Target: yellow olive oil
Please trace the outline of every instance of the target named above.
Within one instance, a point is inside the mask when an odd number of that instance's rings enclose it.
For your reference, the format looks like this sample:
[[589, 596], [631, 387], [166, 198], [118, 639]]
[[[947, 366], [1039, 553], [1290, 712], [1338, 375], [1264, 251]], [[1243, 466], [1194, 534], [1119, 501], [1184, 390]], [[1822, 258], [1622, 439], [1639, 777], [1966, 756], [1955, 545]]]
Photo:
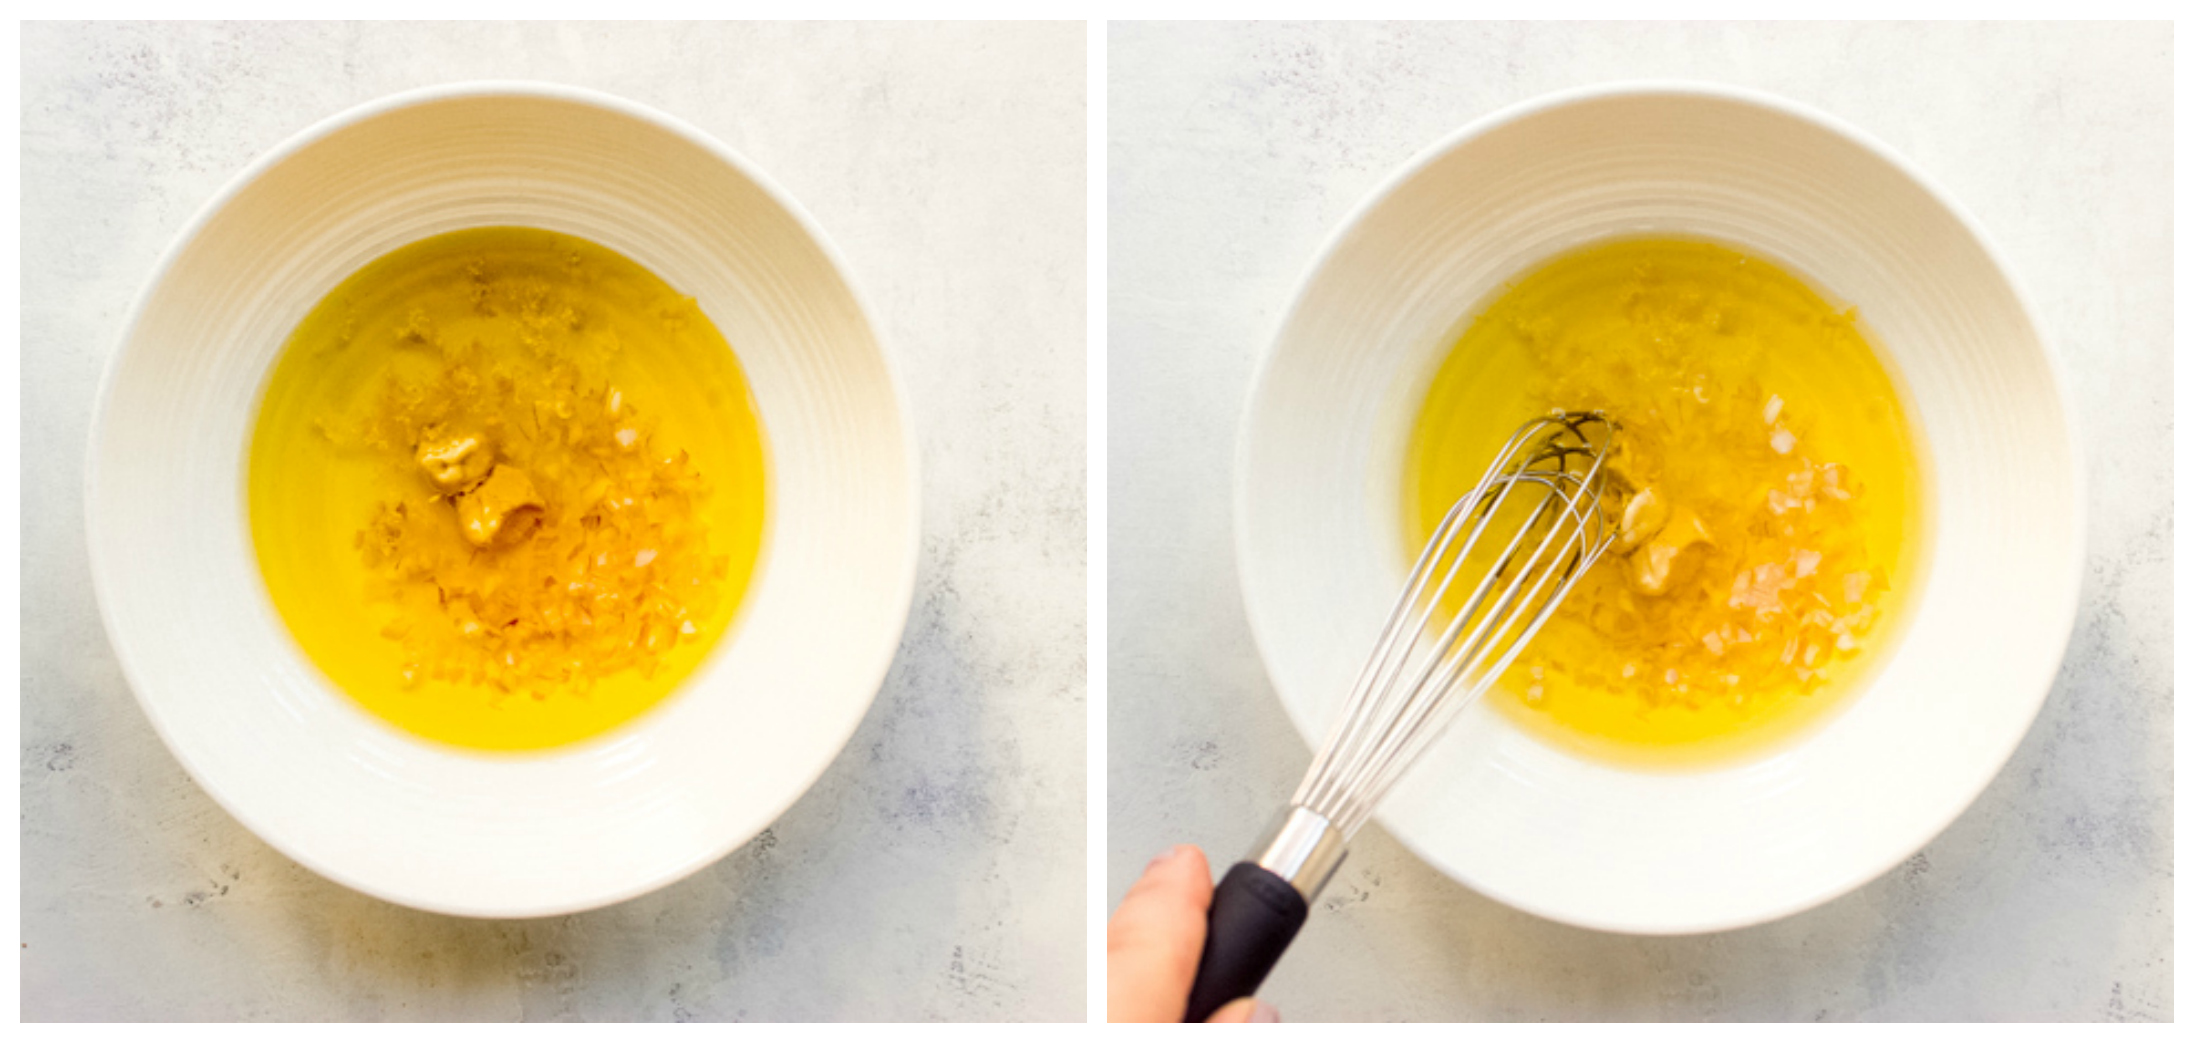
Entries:
[[1553, 408], [1603, 411], [1621, 425], [1620, 449], [1609, 464], [1636, 531], [1590, 571], [1487, 698], [1525, 729], [1558, 747], [1629, 765], [1679, 767], [1724, 763], [1761, 752], [1818, 722], [1863, 681], [1906, 616], [1925, 548], [1923, 458], [1896, 381], [1859, 328], [1855, 308], [1838, 307], [1771, 262], [1710, 243], [1668, 238], [1601, 242], [1561, 255], [1507, 286], [1469, 323], [1437, 372], [1412, 429], [1405, 462], [1403, 521], [1409, 547], [1419, 547], [1517, 424]]
[[583, 239], [524, 227], [458, 230], [407, 245], [366, 265], [325, 297], [294, 331], [271, 372], [252, 435], [246, 484], [251, 532], [262, 575], [277, 611], [310, 660], [363, 708], [413, 735], [454, 746], [503, 752], [557, 747], [612, 731], [665, 699], [726, 633], [756, 569], [764, 534], [765, 440], [738, 358], [698, 305], [628, 258]]

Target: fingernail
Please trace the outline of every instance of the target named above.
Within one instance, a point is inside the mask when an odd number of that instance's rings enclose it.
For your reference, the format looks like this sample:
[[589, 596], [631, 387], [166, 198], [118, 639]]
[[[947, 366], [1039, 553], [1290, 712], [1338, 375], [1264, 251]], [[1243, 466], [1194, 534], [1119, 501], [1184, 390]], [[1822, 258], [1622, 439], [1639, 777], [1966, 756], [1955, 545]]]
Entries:
[[1278, 1023], [1282, 1020], [1276, 1007], [1258, 998], [1255, 1002], [1247, 1023]]
[[1146, 866], [1146, 871], [1173, 860], [1179, 857], [1184, 849], [1184, 845], [1176, 845], [1157, 855]]

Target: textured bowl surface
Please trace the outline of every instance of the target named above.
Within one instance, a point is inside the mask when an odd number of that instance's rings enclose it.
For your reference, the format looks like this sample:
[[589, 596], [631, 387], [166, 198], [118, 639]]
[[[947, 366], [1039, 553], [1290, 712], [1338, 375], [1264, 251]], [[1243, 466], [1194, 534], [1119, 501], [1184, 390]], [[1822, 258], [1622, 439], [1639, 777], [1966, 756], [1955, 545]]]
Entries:
[[[105, 376], [88, 461], [88, 527], [94, 583], [111, 641], [146, 713], [191, 776], [250, 829], [292, 858], [346, 885], [412, 907], [477, 916], [541, 916], [592, 908], [657, 888], [707, 865], [759, 832], [806, 790], [841, 749], [876, 694], [905, 624], [919, 543], [916, 460], [902, 388], [840, 261], [797, 205], [726, 148], [678, 121], [611, 97], [539, 84], [468, 84], [404, 94], [349, 111], [300, 134], [248, 168], [180, 235], [142, 296]], [[258, 576], [245, 515], [245, 450], [266, 377], [288, 333], [325, 293], [367, 261], [415, 239], [479, 225], [528, 225], [584, 237], [625, 254], [697, 300], [741, 357], [770, 450], [769, 527], [757, 573], [732, 630], [680, 690], [640, 719], [594, 741], [528, 756], [473, 755], [416, 741], [369, 716], [328, 684], [285, 631]]]
[[1763, 758], [1714, 770], [1652, 774], [1579, 759], [1530, 738], [1487, 705], [1472, 706], [1393, 793], [1378, 818], [1395, 837], [1457, 880], [1527, 911], [1582, 926], [1637, 933], [1687, 933], [1736, 927], [1791, 914], [1852, 890], [1908, 857], [1949, 824], [2002, 767], [2040, 709], [2069, 640], [2084, 547], [2083, 482], [2058, 364], [2003, 267], [1970, 220], [1901, 161], [1837, 121], [1752, 92], [1691, 85], [1614, 85], [1556, 95], [1488, 117], [1416, 159], [1352, 215], [1315, 262], [1261, 367], [1242, 432], [1235, 493], [1237, 550], [1248, 616], [1279, 698], [1313, 747], [1321, 741], [1398, 590], [1415, 549], [1402, 547], [1400, 478], [1408, 426], [1437, 366], [1470, 315], [1505, 281], [1582, 242], [1622, 235], [1663, 234], [1714, 239], [1776, 260], [1832, 297], [1852, 304], [1904, 383], [1923, 445], [1932, 536], [1904, 635], [1869, 686], [1824, 726]]

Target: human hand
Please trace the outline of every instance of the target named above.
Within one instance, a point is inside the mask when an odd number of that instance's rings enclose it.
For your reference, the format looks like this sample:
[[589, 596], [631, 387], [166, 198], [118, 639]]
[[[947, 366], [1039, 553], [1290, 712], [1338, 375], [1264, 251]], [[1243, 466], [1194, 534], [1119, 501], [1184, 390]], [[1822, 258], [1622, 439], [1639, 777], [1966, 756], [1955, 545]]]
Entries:
[[[1205, 939], [1206, 920], [1214, 889], [1205, 855], [1194, 845], [1179, 845], [1153, 859], [1119, 905], [1108, 925], [1108, 1022], [1177, 1022], [1183, 1017]], [[1227, 1004], [1208, 1018], [1209, 1023], [1278, 1022], [1277, 1010], [1265, 1002], [1247, 996]]]

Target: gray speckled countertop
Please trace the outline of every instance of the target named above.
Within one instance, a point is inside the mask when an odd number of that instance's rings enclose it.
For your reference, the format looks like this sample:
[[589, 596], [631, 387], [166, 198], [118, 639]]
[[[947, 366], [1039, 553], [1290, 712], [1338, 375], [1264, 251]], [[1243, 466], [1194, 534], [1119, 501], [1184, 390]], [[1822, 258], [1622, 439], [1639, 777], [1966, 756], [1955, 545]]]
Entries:
[[[21, 1014], [25, 1019], [1082, 1019], [1085, 1009], [1085, 31], [1082, 25], [23, 25], [21, 32], [22, 341]], [[753, 160], [806, 207], [839, 246], [903, 365], [923, 454], [924, 549], [909, 629], [883, 691], [841, 758], [772, 829], [712, 867], [660, 892], [593, 913], [535, 921], [465, 921], [398, 908], [324, 882], [241, 829], [186, 777], [147, 724], [120, 677], [90, 596], [82, 532], [82, 463], [95, 386], [128, 307], [164, 246], [230, 176], [291, 133], [353, 105], [414, 86], [484, 77], [552, 80], [616, 93], [694, 123]]]
[[1419, 862], [1376, 827], [1367, 829], [1303, 935], [1262, 992], [1290, 1019], [2171, 1019], [2173, 1008], [2172, 481], [2172, 29], [2168, 26], [1506, 25], [1113, 25], [1109, 41], [1110, 230], [1109, 463], [1109, 896], [1116, 902], [1147, 859], [1173, 842], [1198, 842], [1223, 862], [1237, 856], [1301, 776], [1310, 754], [1274, 699], [1243, 619], [1230, 542], [1231, 451], [1252, 368], [1317, 247], [1357, 201], [1417, 151], [1480, 115], [1545, 92], [1609, 79], [1690, 78], [1741, 84], [1784, 95], [1854, 122], [1917, 164], [1971, 210], [2006, 255], [2067, 362], [2090, 470], [2090, 554], [2075, 634], [2054, 691], [2015, 758], [1965, 815], [1905, 865], [1842, 899], [1776, 924], [1683, 939], [1614, 936], [1548, 923], [1475, 894]]

